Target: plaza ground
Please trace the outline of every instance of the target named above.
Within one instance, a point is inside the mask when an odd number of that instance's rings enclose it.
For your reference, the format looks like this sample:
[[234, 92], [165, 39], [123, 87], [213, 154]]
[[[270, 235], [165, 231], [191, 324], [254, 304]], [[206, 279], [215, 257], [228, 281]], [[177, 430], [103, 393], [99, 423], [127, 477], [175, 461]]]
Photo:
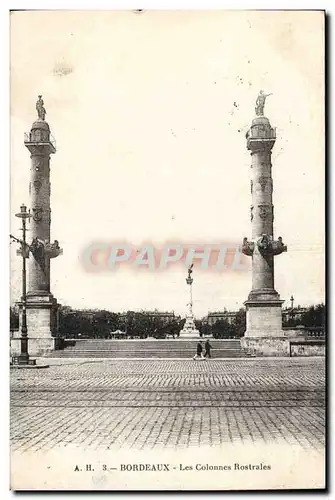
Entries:
[[263, 358], [196, 361], [188, 360], [38, 359], [39, 364], [47, 361], [50, 367], [42, 370], [11, 369], [11, 449], [20, 453], [55, 450], [69, 446], [84, 450], [98, 451], [131, 448], [135, 450], [167, 448], [187, 448], [203, 446], [221, 447], [227, 444], [266, 444], [277, 443], [300, 447], [304, 449], [323, 450], [325, 441], [325, 359], [319, 358]]

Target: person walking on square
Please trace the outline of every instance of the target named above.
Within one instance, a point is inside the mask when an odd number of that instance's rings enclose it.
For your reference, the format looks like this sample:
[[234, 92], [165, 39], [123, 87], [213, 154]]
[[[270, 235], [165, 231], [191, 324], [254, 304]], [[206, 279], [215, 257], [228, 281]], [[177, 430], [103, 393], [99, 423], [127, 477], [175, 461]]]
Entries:
[[199, 341], [197, 345], [197, 351], [194, 357], [193, 358], [194, 360], [200, 358], [200, 359], [204, 359], [204, 357], [202, 353], [203, 349], [201, 341]]
[[210, 350], [212, 347], [210, 343], [209, 344], [209, 339], [207, 339], [205, 345], [205, 355], [203, 356], [210, 358], [211, 358], [211, 354]]

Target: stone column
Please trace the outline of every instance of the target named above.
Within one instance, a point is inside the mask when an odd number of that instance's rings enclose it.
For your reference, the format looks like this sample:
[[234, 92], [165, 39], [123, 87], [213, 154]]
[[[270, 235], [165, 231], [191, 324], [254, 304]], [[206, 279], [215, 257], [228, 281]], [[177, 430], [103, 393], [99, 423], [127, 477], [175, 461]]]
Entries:
[[57, 301], [50, 292], [50, 259], [56, 257], [62, 253], [57, 241], [51, 244], [50, 239], [51, 212], [50, 207], [50, 155], [56, 152], [55, 143], [51, 136], [49, 126], [45, 119], [45, 112], [42, 96], [39, 96], [36, 106], [38, 118], [32, 125], [30, 132], [26, 134], [24, 143], [31, 155], [30, 180], [29, 189], [32, 218], [28, 228], [29, 244], [27, 306], [27, 325], [29, 341], [29, 354], [34, 355], [42, 354], [55, 348], [58, 325], [57, 318]]
[[189, 311], [186, 317], [185, 323], [183, 328], [180, 332], [179, 337], [181, 339], [192, 339], [200, 337], [200, 332], [196, 328], [194, 320], [193, 311], [193, 298], [192, 289], [193, 279], [191, 275], [193, 271], [193, 263], [188, 269], [188, 277], [186, 278], [186, 282], [189, 287], [190, 297], [190, 302], [188, 303]]
[[273, 240], [273, 231], [274, 209], [272, 199], [273, 186], [272, 175], [271, 152], [276, 140], [276, 134], [269, 121], [262, 113], [253, 120], [247, 135], [247, 148], [250, 152], [252, 160], [251, 169], [251, 186], [252, 202], [251, 211], [252, 237], [251, 242], [244, 238], [242, 249], [243, 253], [252, 257], [252, 288], [246, 302], [247, 327], [241, 346], [258, 354], [279, 355], [286, 354], [287, 344], [282, 327], [282, 301], [274, 286], [274, 256], [288, 250], [279, 236], [278, 240]]
[[[50, 153], [54, 153], [50, 140], [50, 132], [48, 124], [42, 121], [38, 121], [33, 124], [30, 134], [31, 143], [25, 145], [31, 151], [30, 186], [30, 194], [32, 217], [30, 227], [30, 233], [32, 240], [37, 239], [41, 241], [50, 241], [50, 226], [51, 222], [50, 211]], [[29, 259], [28, 288], [28, 295], [33, 296], [48, 295], [50, 292], [50, 260], [45, 258], [42, 266], [36, 259]], [[35, 142], [37, 137], [41, 137], [42, 133], [47, 143]]]

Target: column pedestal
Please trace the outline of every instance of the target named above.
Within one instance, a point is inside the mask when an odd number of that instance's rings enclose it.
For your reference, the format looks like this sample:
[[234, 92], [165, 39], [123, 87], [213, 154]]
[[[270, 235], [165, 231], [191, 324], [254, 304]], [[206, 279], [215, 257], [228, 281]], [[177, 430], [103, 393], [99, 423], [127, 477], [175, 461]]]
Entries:
[[250, 299], [245, 302], [246, 310], [246, 320], [247, 328], [244, 336], [241, 340], [241, 347], [251, 354], [258, 356], [289, 356], [289, 342], [282, 329], [282, 304], [284, 301], [274, 298], [265, 300], [254, 300]]
[[[30, 356], [42, 356], [56, 349], [58, 344], [59, 339], [55, 336], [58, 328], [57, 315], [58, 305], [56, 300], [50, 292], [43, 295], [35, 295], [31, 294], [27, 295], [26, 315], [27, 317], [28, 343], [28, 351]], [[14, 356], [20, 353], [20, 341], [21, 335], [19, 330], [11, 340], [11, 355]], [[19, 307], [19, 319], [21, 326], [22, 303], [18, 303]]]
[[268, 300], [264, 301], [248, 300], [244, 303], [246, 307], [246, 322], [247, 326], [245, 334], [246, 337], [268, 337], [273, 336], [280, 337], [284, 335], [282, 328], [282, 300]]
[[196, 328], [193, 317], [192, 316], [188, 316], [187, 315], [186, 320], [184, 327], [180, 332], [179, 338], [182, 339], [199, 339], [200, 337], [200, 333]]

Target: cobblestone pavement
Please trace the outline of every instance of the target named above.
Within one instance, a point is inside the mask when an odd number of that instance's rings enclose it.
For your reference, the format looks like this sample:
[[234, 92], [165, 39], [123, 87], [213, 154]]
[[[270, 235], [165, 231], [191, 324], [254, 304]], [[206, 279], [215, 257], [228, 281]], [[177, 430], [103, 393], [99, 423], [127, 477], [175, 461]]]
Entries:
[[325, 401], [325, 367], [323, 358], [303, 358], [269, 359], [194, 360], [67, 360], [48, 359], [51, 368], [40, 370], [11, 370], [11, 434], [12, 450], [27, 451], [49, 450], [69, 445], [84, 449], [102, 450], [133, 447], [139, 449], [166, 447], [221, 446], [227, 443], [262, 443], [280, 442], [305, 448], [323, 449], [324, 445]]

